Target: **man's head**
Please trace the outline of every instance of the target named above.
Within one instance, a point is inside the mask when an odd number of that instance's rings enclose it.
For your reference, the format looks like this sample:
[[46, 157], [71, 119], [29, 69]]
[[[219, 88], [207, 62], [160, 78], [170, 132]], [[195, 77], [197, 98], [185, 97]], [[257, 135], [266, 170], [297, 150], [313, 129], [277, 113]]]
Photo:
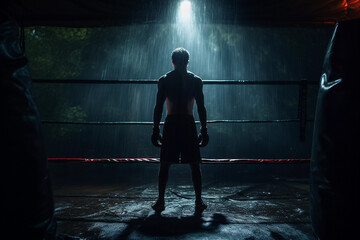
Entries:
[[180, 69], [185, 68], [188, 66], [189, 60], [189, 53], [186, 49], [182, 48], [176, 48], [172, 53], [172, 62], [175, 68], [179, 68]]

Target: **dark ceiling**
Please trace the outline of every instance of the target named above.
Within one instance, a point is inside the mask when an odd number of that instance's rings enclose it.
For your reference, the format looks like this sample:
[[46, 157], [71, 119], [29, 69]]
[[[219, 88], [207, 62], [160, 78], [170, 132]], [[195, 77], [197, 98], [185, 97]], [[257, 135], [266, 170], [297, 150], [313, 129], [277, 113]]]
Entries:
[[[15, 18], [26, 26], [35, 25], [81, 27], [112, 26], [137, 23], [161, 23], [174, 21], [176, 10], [179, 5], [180, 1], [172, 0], [135, 0], [131, 1], [117, 0], [39, 0], [35, 1], [17, 0], [12, 1], [6, 1], [5, 12]], [[360, 18], [360, 0], [220, 0], [191, 0], [196, 11], [196, 18], [199, 23], [218, 23], [271, 26], [278, 25], [280, 26], [285, 25], [314, 25], [333, 24], [340, 21]]]

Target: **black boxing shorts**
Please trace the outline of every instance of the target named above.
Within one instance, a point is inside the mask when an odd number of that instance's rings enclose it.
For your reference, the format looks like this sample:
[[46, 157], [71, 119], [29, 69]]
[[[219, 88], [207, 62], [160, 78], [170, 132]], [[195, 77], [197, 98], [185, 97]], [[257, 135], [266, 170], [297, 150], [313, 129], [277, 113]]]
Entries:
[[194, 119], [191, 115], [183, 114], [185, 115], [169, 115], [166, 117], [163, 129], [163, 135], [160, 159], [161, 162], [179, 163], [189, 163], [200, 162], [201, 158], [199, 146], [198, 142], [197, 131]]

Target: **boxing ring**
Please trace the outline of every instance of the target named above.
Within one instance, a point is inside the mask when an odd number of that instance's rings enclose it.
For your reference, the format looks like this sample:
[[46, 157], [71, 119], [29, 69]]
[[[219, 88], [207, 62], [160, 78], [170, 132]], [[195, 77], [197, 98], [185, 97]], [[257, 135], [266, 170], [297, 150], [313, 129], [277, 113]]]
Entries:
[[[193, 217], [193, 191], [188, 167], [184, 164], [175, 164], [170, 171], [169, 181], [166, 196], [166, 208], [161, 217], [153, 215], [150, 207], [157, 195], [157, 176], [159, 157], [139, 157], [102, 158], [72, 157], [49, 157], [48, 161], [54, 184], [55, 210], [60, 232], [86, 239], [95, 237], [102, 239], [152, 239], [160, 236], [171, 238], [179, 235], [183, 239], [197, 239], [210, 236], [217, 232], [216, 236], [227, 239], [252, 237], [247, 231], [256, 232], [256, 236], [266, 239], [270, 237], [277, 239], [312, 239], [308, 207], [309, 203], [309, 191], [307, 171], [310, 161], [309, 155], [303, 158], [202, 158], [203, 184], [203, 197], [210, 207], [203, 213], [203, 217], [199, 219]], [[300, 142], [304, 141], [306, 124], [314, 120], [306, 118], [307, 86], [319, 83], [302, 80], [298, 81], [250, 81], [204, 80], [204, 84], [233, 85], [294, 85], [299, 86], [298, 119], [283, 119], [261, 120], [240, 119], [230, 120], [224, 119], [207, 121], [209, 129], [214, 124], [250, 124], [293, 123], [298, 124]], [[55, 80], [33, 79], [34, 84], [49, 83], [74, 84], [157, 84], [157, 80]], [[152, 126], [153, 122], [119, 121], [113, 122], [97, 121], [71, 121], [41, 120], [43, 125], [67, 125], [116, 126], [121, 125]]]

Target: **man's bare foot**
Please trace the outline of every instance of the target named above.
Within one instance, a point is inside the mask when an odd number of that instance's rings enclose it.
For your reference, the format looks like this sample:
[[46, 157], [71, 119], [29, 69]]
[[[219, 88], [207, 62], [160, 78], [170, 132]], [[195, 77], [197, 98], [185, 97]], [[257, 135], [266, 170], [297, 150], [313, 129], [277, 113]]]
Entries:
[[160, 212], [164, 211], [165, 207], [164, 201], [157, 200], [155, 204], [151, 206], [156, 213], [162, 213]]

